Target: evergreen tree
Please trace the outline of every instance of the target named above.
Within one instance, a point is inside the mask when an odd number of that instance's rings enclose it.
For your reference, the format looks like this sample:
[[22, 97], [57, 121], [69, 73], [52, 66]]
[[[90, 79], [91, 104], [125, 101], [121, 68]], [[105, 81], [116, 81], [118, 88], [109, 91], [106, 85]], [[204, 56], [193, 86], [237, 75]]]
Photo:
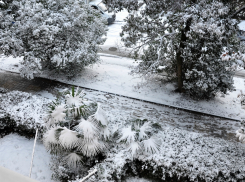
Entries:
[[238, 42], [236, 35], [237, 22], [232, 17], [233, 10], [230, 8], [231, 4], [219, 1], [209, 0], [178, 0], [174, 1], [168, 0], [137, 1], [129, 0], [114, 0], [116, 1], [104, 0], [109, 6], [117, 10], [127, 8], [130, 13], [126, 20], [127, 24], [123, 26], [121, 36], [127, 47], [133, 47], [135, 51], [135, 57], [143, 60], [132, 72], [146, 76], [157, 74], [163, 69], [169, 76], [177, 81], [177, 90], [181, 92], [185, 92], [190, 95], [201, 99], [214, 97], [217, 92], [225, 93], [229, 91], [233, 90], [233, 73], [231, 67], [233, 63], [233, 59], [222, 59], [223, 52], [230, 54], [237, 50]]
[[101, 37], [106, 34], [105, 20], [101, 18], [100, 14], [82, 1], [74, 0], [34, 0], [30, 1], [22, 0], [15, 0], [13, 1], [8, 1], [8, 6], [12, 8], [1, 7], [2, 16], [0, 18], [0, 48], [7, 56], [11, 55], [15, 57], [19, 56], [19, 57], [23, 56], [21, 74], [31, 79], [34, 73], [39, 73], [43, 70], [53, 70], [64, 73], [69, 77], [74, 76], [80, 72], [83, 67], [94, 63], [100, 59], [96, 54], [99, 48], [97, 44], [102, 44], [105, 40]]

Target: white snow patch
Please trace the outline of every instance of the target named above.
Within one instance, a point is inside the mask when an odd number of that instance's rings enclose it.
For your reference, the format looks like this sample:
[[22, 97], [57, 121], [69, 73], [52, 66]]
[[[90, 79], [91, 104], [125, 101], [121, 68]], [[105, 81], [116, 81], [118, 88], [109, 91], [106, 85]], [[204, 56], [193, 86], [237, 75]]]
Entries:
[[[67, 80], [65, 76], [59, 75], [52, 77], [52, 79], [79, 86], [108, 92], [122, 95], [145, 100], [162, 104], [184, 108], [217, 115], [239, 119], [241, 118], [240, 112], [242, 113], [240, 102], [237, 98], [237, 94], [240, 93], [240, 89], [244, 89], [244, 83], [242, 78], [234, 78], [235, 86], [237, 90], [224, 97], [222, 95], [218, 96], [214, 99], [209, 101], [196, 101], [185, 97], [180, 94], [173, 92], [174, 88], [174, 85], [170, 83], [164, 84], [157, 80], [152, 80], [145, 85], [145, 81], [138, 77], [130, 75], [130, 69], [129, 67], [137, 64], [133, 59], [125, 58], [121, 58], [100, 56], [102, 60], [101, 64], [96, 64], [92, 67], [86, 67], [79, 77], [77, 77], [72, 80]], [[7, 59], [3, 62], [0, 61], [0, 65], [2, 69], [7, 70], [12, 70], [13, 65], [9, 63], [13, 63], [13, 58], [4, 58]], [[42, 77], [49, 78], [50, 77], [48, 72], [44, 72]], [[16, 57], [16, 63], [20, 60]], [[141, 86], [139, 89], [139, 83]]]
[[241, 21], [238, 25], [239, 29], [245, 31], [245, 21]]
[[[0, 166], [2, 166], [11, 170], [19, 173], [26, 176], [29, 176], [31, 160], [34, 141], [34, 139], [29, 140], [16, 134], [10, 134], [0, 139]], [[32, 174], [31, 176], [32, 178], [41, 182], [53, 182], [53, 180], [51, 180], [51, 172], [49, 166], [49, 165], [51, 158], [50, 154], [48, 153], [43, 145], [43, 144], [38, 141], [37, 140], [33, 163]]]
[[126, 179], [125, 182], [153, 182], [153, 180], [146, 179], [137, 177], [130, 177]]
[[51, 100], [55, 100], [56, 98], [54, 95], [47, 91], [39, 91], [41, 92], [37, 92], [36, 94]]

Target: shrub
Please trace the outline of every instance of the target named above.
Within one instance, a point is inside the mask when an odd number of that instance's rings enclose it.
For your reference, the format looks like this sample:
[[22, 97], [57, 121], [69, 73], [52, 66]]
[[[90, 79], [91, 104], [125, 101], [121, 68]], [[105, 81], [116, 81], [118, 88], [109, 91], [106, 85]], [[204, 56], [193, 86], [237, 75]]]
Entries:
[[[77, 88], [75, 92], [74, 86], [71, 91], [66, 93], [65, 99], [65, 103], [61, 103], [61, 101], [57, 100], [50, 105], [50, 111], [48, 117], [48, 129], [44, 135], [43, 141], [46, 148], [53, 154], [57, 156], [63, 158], [59, 165], [66, 168], [69, 168], [68, 172], [71, 171], [77, 176], [78, 172], [83, 164], [89, 161], [93, 161], [102, 157], [99, 157], [100, 154], [105, 152], [107, 148], [107, 141], [110, 135], [107, 125], [108, 125], [107, 117], [100, 104], [98, 103], [91, 102], [84, 98], [85, 93], [78, 88]], [[56, 174], [59, 172], [55, 172]]]
[[102, 36], [106, 34], [106, 29], [105, 20], [101, 18], [100, 13], [94, 10], [83, 1], [71, 0], [68, 1], [64, 0], [35, 0], [31, 1], [21, 0], [22, 1], [14, 0], [8, 3], [9, 9], [5, 9], [0, 6], [2, 15], [0, 18], [0, 50], [2, 50], [6, 56], [11, 55], [15, 57], [23, 57], [22, 66], [20, 70], [21, 75], [31, 79], [37, 74], [44, 70], [51, 70], [59, 73], [63, 73], [70, 77], [74, 76], [81, 72], [83, 67], [97, 62], [99, 59], [97, 52], [99, 48], [98, 44], [102, 44], [105, 40]]

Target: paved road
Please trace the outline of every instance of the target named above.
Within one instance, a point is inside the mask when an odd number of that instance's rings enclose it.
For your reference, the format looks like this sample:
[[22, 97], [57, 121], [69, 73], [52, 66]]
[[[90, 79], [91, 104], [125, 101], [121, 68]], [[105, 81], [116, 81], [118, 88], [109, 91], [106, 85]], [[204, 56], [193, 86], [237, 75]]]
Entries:
[[15, 90], [32, 93], [34, 94], [43, 90], [45, 90], [53, 88], [59, 85], [59, 83], [51, 80], [40, 78], [36, 78], [32, 80], [30, 80], [20, 77], [20, 75], [16, 73], [7, 72], [3, 71], [0, 71], [0, 87], [7, 88], [5, 89], [11, 90], [9, 91]]

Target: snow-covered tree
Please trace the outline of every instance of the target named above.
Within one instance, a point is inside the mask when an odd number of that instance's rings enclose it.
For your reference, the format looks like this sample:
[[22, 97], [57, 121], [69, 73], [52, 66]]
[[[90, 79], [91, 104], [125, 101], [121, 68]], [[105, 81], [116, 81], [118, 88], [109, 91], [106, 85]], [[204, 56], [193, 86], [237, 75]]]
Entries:
[[156, 75], [163, 70], [168, 73], [169, 77], [176, 80], [178, 85], [177, 90], [199, 98], [209, 98], [214, 97], [217, 92], [225, 93], [233, 88], [233, 71], [228, 68], [232, 66], [232, 60], [225, 60], [221, 57], [225, 47], [228, 54], [236, 51], [238, 43], [236, 35], [237, 22], [232, 17], [233, 10], [228, 2], [224, 3], [216, 0], [179, 0], [175, 1], [167, 0], [136, 1], [132, 0], [104, 0], [112, 8], [119, 10], [126, 8], [131, 12], [126, 20], [126, 24], [122, 29], [122, 39], [127, 47], [133, 47], [135, 51], [135, 57], [143, 60], [132, 72], [145, 76]]
[[95, 156], [103, 151], [107, 148], [106, 140], [107, 140], [110, 134], [107, 126], [108, 124], [107, 117], [100, 104], [91, 102], [84, 98], [85, 94], [79, 88], [75, 91], [73, 87], [72, 91], [67, 94], [65, 103], [55, 102], [50, 106], [50, 111], [47, 120], [48, 129], [43, 138], [44, 144], [47, 149], [52, 153], [57, 155], [61, 155], [68, 165], [75, 168], [78, 164], [83, 162], [83, 158]]
[[17, 0], [7, 1], [9, 9], [4, 6], [0, 6], [1, 10], [0, 23], [0, 48], [7, 56], [11, 55], [15, 57], [19, 56], [19, 57], [23, 56], [22, 67], [20, 70], [22, 75], [32, 79], [34, 73], [39, 73], [43, 70], [54, 70], [57, 72], [65, 73], [69, 78], [79, 73], [83, 67], [94, 63], [100, 59], [96, 53], [99, 49], [98, 44], [102, 44], [105, 40], [102, 36], [106, 34], [106, 21], [101, 17], [100, 13], [96, 11], [83, 1], [75, 0]]

